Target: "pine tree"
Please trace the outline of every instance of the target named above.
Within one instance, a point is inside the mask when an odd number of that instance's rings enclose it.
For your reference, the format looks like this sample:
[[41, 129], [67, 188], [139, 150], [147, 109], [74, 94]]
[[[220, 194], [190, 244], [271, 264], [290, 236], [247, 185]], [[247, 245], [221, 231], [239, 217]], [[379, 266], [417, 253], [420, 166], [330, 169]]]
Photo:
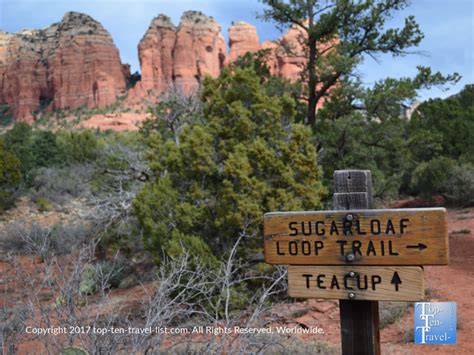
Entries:
[[[389, 53], [395, 56], [401, 56], [414, 52], [410, 49], [417, 46], [424, 36], [413, 16], [406, 17], [403, 28], [385, 28], [387, 20], [391, 18], [396, 12], [402, 10], [408, 6], [409, 0], [291, 0], [287, 1], [279, 0], [260, 0], [267, 6], [262, 15], [264, 19], [275, 22], [281, 28], [296, 26], [301, 30], [303, 34], [300, 40], [305, 48], [306, 65], [302, 72], [302, 76], [307, 85], [307, 123], [312, 126], [316, 125], [316, 108], [318, 103], [336, 94], [338, 86], [343, 86], [358, 76], [355, 70], [358, 64], [367, 56], [374, 58], [381, 53]], [[437, 74], [431, 76], [431, 70], [419, 67], [421, 76], [430, 73], [424, 84], [442, 78]], [[458, 76], [454, 75], [443, 79], [452, 80], [459, 80]]]

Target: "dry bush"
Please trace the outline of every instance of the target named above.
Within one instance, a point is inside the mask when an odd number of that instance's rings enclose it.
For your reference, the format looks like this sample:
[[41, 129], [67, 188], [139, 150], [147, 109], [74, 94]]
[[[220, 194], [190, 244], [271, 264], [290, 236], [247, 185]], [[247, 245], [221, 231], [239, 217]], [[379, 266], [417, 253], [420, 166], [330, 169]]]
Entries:
[[[126, 329], [130, 327], [190, 327], [200, 325], [209, 325], [217, 327], [265, 327], [273, 320], [268, 312], [270, 296], [286, 290], [286, 269], [276, 268], [274, 274], [260, 275], [243, 274], [239, 271], [243, 267], [236, 255], [238, 244], [246, 237], [243, 232], [228, 258], [216, 270], [201, 264], [184, 251], [180, 258], [166, 260], [160, 268], [153, 289], [143, 285], [144, 297], [138, 307], [126, 311], [111, 297], [110, 284], [113, 273], [105, 269], [95, 258], [98, 238], [89, 238], [76, 245], [70, 254], [62, 256], [55, 252], [43, 252], [55, 249], [49, 244], [44, 242], [44, 236], [38, 240], [23, 236], [25, 243], [20, 250], [27, 250], [30, 255], [43, 255], [43, 262], [30, 272], [22, 266], [18, 255], [10, 253], [8, 260], [15, 271], [15, 288], [21, 289], [27, 297], [26, 301], [17, 301], [16, 307], [22, 307], [26, 310], [22, 313], [15, 312], [15, 307], [7, 308], [4, 304], [2, 312], [6, 325], [2, 329], [2, 340], [4, 349], [14, 349], [20, 341], [31, 340], [39, 341], [49, 353], [58, 353], [65, 347], [78, 346], [92, 354], [129, 352], [136, 353], [154, 353], [168, 349], [172, 352], [187, 346], [200, 349], [206, 353], [262, 353], [271, 347], [278, 345], [281, 339], [273, 336], [263, 337], [253, 334], [234, 334], [219, 336], [206, 336], [206, 341], [200, 345], [189, 336], [172, 338], [172, 347], [163, 344], [170, 337], [162, 334], [110, 334], [102, 335], [91, 332], [71, 334], [34, 336], [23, 333], [27, 323], [47, 328], [53, 326], [88, 326], [92, 329], [117, 327]], [[240, 312], [231, 311], [232, 288], [241, 283], [264, 278], [265, 283], [246, 303], [246, 309]], [[90, 265], [94, 266], [96, 274], [101, 275], [96, 294], [88, 295], [80, 291], [84, 272]]]
[[11, 254], [24, 254], [34, 256], [39, 256], [42, 260], [53, 255], [65, 254], [70, 252], [79, 245], [85, 241], [91, 232], [88, 228], [81, 224], [57, 225], [51, 227], [43, 226], [36, 222], [29, 223], [25, 221], [17, 221], [5, 225], [0, 234], [0, 243], [4, 251]]
[[89, 188], [88, 184], [94, 173], [94, 166], [91, 164], [75, 164], [67, 167], [52, 167], [39, 169], [33, 181], [29, 194], [33, 201], [41, 198], [46, 199], [54, 203], [61, 205], [65, 203], [72, 198], [89, 195]]
[[380, 322], [379, 326], [381, 330], [382, 329], [389, 325], [394, 323], [401, 319], [413, 304], [409, 302], [380, 302]]

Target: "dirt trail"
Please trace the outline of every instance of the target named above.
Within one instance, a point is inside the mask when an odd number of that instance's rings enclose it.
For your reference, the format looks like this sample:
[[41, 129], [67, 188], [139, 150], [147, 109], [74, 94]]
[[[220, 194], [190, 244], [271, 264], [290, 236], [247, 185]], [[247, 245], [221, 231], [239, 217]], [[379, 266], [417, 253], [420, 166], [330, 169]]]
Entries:
[[472, 340], [474, 324], [474, 209], [454, 210], [449, 210], [448, 219], [450, 257], [449, 266], [425, 266], [425, 281], [427, 292], [427, 299], [441, 302], [445, 301], [456, 302], [457, 306], [457, 345], [427, 345], [403, 344], [403, 340], [407, 340], [408, 336], [412, 336], [413, 322], [413, 315], [412, 308], [401, 321], [384, 329], [381, 334], [382, 348], [382, 354], [423, 354], [430, 352], [441, 354], [474, 354], [474, 344]]

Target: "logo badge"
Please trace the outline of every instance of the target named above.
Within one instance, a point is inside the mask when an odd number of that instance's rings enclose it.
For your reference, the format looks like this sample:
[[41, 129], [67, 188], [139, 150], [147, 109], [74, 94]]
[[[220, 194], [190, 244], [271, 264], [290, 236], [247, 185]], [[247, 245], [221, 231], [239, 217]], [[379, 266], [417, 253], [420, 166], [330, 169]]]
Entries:
[[456, 344], [456, 302], [421, 302], [415, 303], [414, 316], [414, 338], [415, 344]]

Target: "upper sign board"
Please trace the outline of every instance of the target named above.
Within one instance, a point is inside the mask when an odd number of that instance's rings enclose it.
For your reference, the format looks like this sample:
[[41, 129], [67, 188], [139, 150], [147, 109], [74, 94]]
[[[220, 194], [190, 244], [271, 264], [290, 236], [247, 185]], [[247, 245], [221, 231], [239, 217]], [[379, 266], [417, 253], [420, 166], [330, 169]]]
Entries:
[[446, 210], [442, 208], [425, 208], [423, 209], [389, 209], [330, 211], [291, 212], [266, 213], [264, 217], [264, 237], [265, 259], [269, 264], [315, 265], [446, 265], [448, 261], [448, 239]]

